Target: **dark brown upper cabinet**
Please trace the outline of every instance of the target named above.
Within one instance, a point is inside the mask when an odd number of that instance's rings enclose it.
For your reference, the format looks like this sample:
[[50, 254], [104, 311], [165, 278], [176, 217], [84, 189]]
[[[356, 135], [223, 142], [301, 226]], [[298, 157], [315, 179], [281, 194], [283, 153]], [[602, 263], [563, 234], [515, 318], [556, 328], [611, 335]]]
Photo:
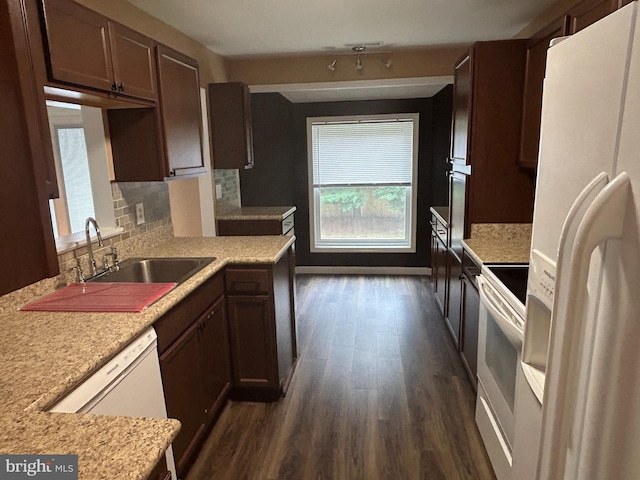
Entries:
[[539, 144], [543, 85], [545, 73], [547, 53], [551, 39], [567, 35], [568, 31], [568, 16], [565, 15], [546, 27], [531, 38], [528, 42], [526, 48], [526, 61], [524, 87], [520, 153], [518, 159], [518, 165], [525, 168], [535, 169], [537, 167], [538, 149]]
[[66, 84], [88, 89], [149, 100], [155, 100], [157, 96], [154, 50], [155, 43], [150, 39], [107, 18], [71, 0], [42, 0], [45, 31], [45, 39], [49, 78], [51, 82]]
[[[55, 247], [48, 202], [53, 186], [47, 182], [47, 166], [53, 162], [44, 95], [38, 74], [43, 59], [37, 55], [34, 35], [28, 27], [33, 19], [32, 3], [16, 0], [0, 2], [0, 101], [3, 110], [0, 116], [0, 143], [2, 147], [0, 162], [3, 172], [0, 218], [3, 227], [0, 231], [0, 255], [4, 273], [0, 278], [0, 296], [59, 273], [58, 260]], [[34, 16], [37, 21], [37, 8]]]
[[160, 44], [157, 48], [158, 73], [160, 96], [160, 110], [162, 121], [164, 137], [164, 148], [169, 170], [169, 176], [176, 176], [204, 172], [204, 163], [202, 149], [202, 130], [200, 92], [198, 66], [197, 61]]
[[237, 82], [215, 83], [209, 84], [209, 107], [212, 151], [214, 168], [221, 169], [248, 169], [254, 166], [252, 121], [250, 92], [247, 85]]
[[523, 108], [520, 154], [518, 158], [518, 166], [528, 169], [537, 169], [543, 87], [545, 73], [547, 52], [552, 39], [576, 33], [631, 2], [631, 0], [585, 0], [571, 9], [564, 15], [548, 25], [528, 40], [523, 100]]
[[144, 181], [157, 181], [205, 172], [201, 141], [202, 131], [198, 70], [198, 66], [196, 61], [165, 46], [157, 45], [157, 65], [159, 92], [159, 101], [156, 108], [128, 108], [107, 110], [108, 126], [113, 157], [115, 180], [121, 182]]
[[109, 21], [109, 35], [113, 65], [114, 78], [117, 92], [125, 95], [152, 100], [157, 99], [157, 79], [154, 52], [155, 42], [149, 38], [120, 24]]
[[452, 124], [451, 162], [467, 164], [467, 147], [470, 109], [471, 71], [471, 60], [470, 53], [461, 58], [455, 66], [454, 73], [454, 102]]
[[585, 28], [613, 12], [628, 2], [621, 0], [587, 0], [582, 2], [568, 12], [569, 22], [569, 33], [574, 34]]

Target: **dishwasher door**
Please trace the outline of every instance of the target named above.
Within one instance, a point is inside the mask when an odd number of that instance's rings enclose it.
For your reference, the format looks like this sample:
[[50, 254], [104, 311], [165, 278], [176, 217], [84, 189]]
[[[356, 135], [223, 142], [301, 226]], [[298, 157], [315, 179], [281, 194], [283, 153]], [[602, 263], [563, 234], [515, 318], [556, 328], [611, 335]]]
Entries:
[[[160, 418], [167, 418], [167, 414], [157, 350], [157, 336], [154, 330], [150, 328], [104, 366], [51, 408], [50, 412], [69, 413], [88, 413], [92, 414]], [[166, 453], [167, 465], [173, 480], [177, 478], [171, 445]]]

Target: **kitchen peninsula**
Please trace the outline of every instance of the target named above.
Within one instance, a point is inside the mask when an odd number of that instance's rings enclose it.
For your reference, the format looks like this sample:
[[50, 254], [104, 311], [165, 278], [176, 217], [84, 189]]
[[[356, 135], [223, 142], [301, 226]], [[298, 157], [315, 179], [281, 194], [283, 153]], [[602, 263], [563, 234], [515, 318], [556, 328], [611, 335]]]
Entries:
[[180, 426], [177, 420], [48, 413], [47, 408], [80, 383], [209, 279], [231, 265], [250, 269], [259, 265], [275, 265], [287, 254], [296, 237], [282, 236], [193, 238], [172, 238], [169, 227], [124, 242], [120, 250], [123, 256], [175, 257], [215, 256], [216, 260], [184, 282], [141, 313], [20, 312], [19, 307], [68, 283], [70, 274], [64, 273], [53, 279], [46, 279], [0, 298], [0, 321], [3, 327], [3, 341], [0, 353], [0, 398], [3, 406], [0, 412], [0, 421], [3, 427], [0, 437], [0, 450], [4, 453], [34, 453], [79, 454], [79, 478], [86, 480], [114, 478], [114, 471], [121, 478], [145, 479], [178, 433]]

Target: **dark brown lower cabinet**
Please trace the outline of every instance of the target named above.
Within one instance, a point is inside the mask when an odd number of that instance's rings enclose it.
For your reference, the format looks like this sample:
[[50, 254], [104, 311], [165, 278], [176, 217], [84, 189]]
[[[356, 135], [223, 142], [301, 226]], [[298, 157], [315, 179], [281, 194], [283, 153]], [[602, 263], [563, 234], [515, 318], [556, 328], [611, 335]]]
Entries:
[[447, 313], [446, 309], [447, 301], [447, 257], [448, 255], [446, 246], [444, 244], [435, 233], [432, 233], [431, 242], [432, 282], [434, 292], [442, 314], [446, 317]]
[[227, 295], [228, 316], [230, 331], [233, 380], [232, 398], [239, 400], [252, 400], [275, 401], [286, 392], [296, 363], [297, 354], [294, 304], [291, 269], [294, 261], [293, 249], [289, 250], [275, 265], [266, 265], [227, 267], [225, 274], [225, 291]]
[[460, 342], [460, 337], [462, 321], [461, 314], [461, 298], [462, 264], [456, 255], [449, 250], [448, 260], [449, 270], [447, 290], [448, 292], [448, 300], [447, 315], [445, 316], [446, 322], [457, 348], [459, 348]]
[[220, 298], [213, 306], [203, 319], [200, 332], [200, 368], [203, 374], [201, 383], [207, 424], [211, 423], [223, 405], [227, 393], [230, 387], [231, 377], [229, 338], [229, 332], [224, 298]]
[[224, 296], [220, 298], [208, 308], [189, 327], [160, 357], [160, 362], [168, 416], [179, 420], [183, 425], [173, 444], [173, 449], [178, 475], [183, 475], [190, 466], [207, 431], [223, 403], [230, 385], [230, 371], [228, 331], [226, 320]]
[[465, 271], [461, 284], [462, 290], [461, 295], [462, 297], [461, 302], [463, 327], [461, 338], [461, 354], [464, 366], [470, 380], [475, 390], [477, 390], [477, 365], [478, 343], [479, 313], [480, 301], [478, 289], [473, 279], [468, 276]]
[[292, 213], [284, 218], [239, 220], [241, 219], [217, 219], [218, 235], [225, 236], [265, 235], [294, 235], [294, 214]]
[[260, 388], [279, 387], [277, 366], [275, 362], [271, 361], [275, 355], [276, 344], [274, 322], [270, 299], [268, 295], [230, 295], [227, 299], [229, 310], [229, 316], [231, 336], [234, 386], [243, 387], [255, 387]]
[[166, 460], [163, 457], [156, 465], [152, 472], [148, 475], [147, 480], [171, 480], [171, 474], [167, 468]]

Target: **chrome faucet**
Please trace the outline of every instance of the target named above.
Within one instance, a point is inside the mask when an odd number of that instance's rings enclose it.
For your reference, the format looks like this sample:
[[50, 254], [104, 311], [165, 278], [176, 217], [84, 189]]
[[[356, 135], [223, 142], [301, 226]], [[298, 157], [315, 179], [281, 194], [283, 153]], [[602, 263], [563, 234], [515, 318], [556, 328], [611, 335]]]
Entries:
[[90, 237], [90, 224], [93, 224], [96, 232], [99, 247], [105, 246], [100, 233], [99, 227], [96, 220], [92, 217], [87, 217], [85, 224], [85, 230], [86, 242], [88, 250], [88, 254], [91, 267], [92, 276], [98, 275], [97, 264], [93, 254], [91, 238]]

